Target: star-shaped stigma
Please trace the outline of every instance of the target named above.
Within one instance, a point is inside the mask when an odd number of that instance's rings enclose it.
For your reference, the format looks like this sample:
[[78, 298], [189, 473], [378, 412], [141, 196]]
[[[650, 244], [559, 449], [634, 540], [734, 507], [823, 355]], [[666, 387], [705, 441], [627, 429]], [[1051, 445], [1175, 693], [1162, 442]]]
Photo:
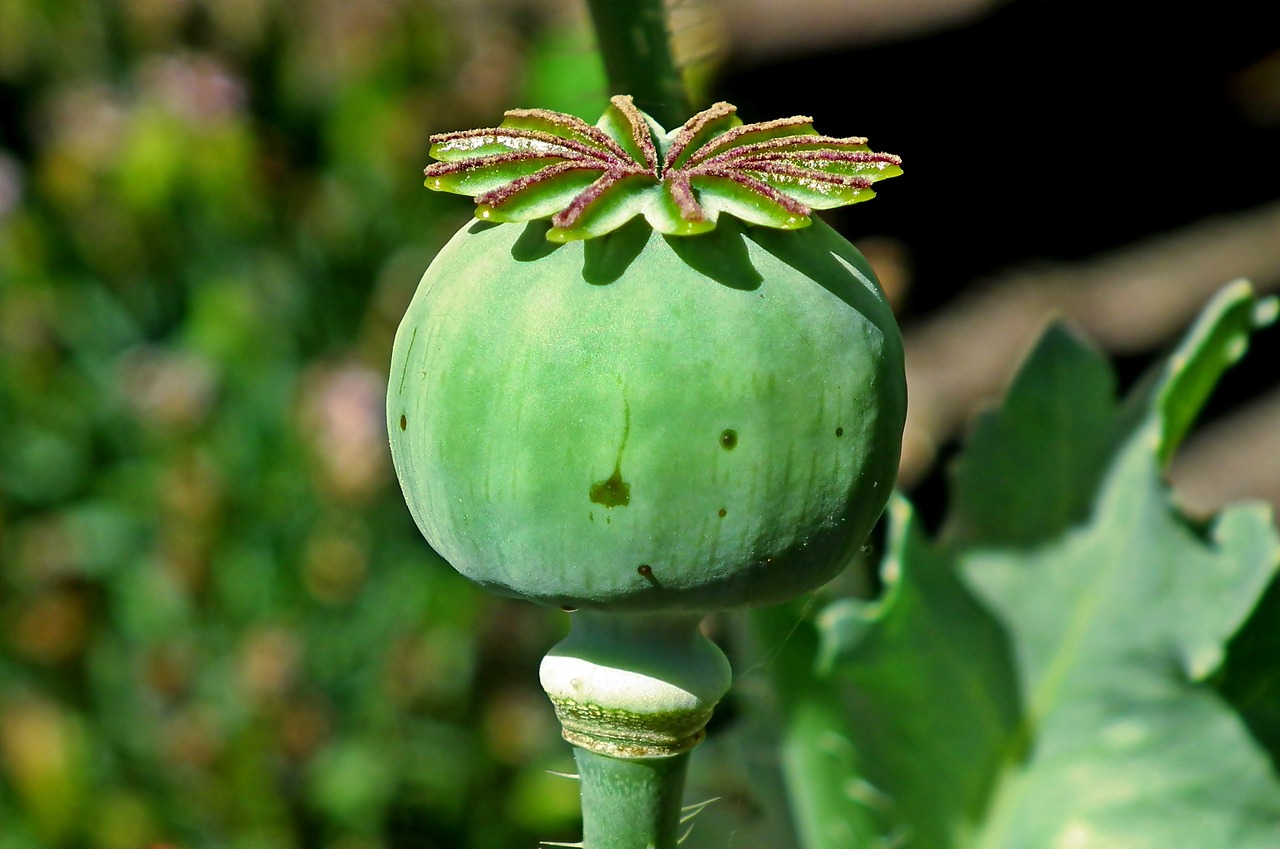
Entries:
[[563, 113], [537, 109], [510, 109], [499, 127], [432, 135], [430, 155], [439, 161], [425, 168], [427, 188], [475, 197], [479, 219], [520, 222], [550, 217], [549, 240], [564, 241], [591, 238], [613, 231], [637, 215], [643, 215], [653, 229], [664, 234], [693, 235], [713, 229], [722, 211], [751, 224], [793, 229], [809, 225], [812, 212], [873, 198], [872, 182], [901, 174], [899, 156], [871, 151], [862, 137], [837, 138], [817, 134], [809, 117], [800, 116], [744, 125], [732, 104], [718, 102], [669, 133], [636, 107], [630, 96], [615, 96], [597, 126]]

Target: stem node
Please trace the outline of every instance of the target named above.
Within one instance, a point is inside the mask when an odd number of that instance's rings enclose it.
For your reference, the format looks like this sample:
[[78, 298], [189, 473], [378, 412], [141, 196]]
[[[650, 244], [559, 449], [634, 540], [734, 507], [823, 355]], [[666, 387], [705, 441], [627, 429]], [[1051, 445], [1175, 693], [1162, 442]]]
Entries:
[[570, 635], [547, 654], [539, 675], [561, 722], [565, 739], [574, 745], [581, 782], [584, 824], [583, 849], [675, 849], [680, 839], [680, 827], [689, 812], [681, 806], [689, 751], [705, 737], [705, 726], [715, 706], [730, 687], [731, 673], [726, 656], [699, 631], [700, 614], [607, 614], [582, 611], [574, 614]]
[[700, 742], [715, 705], [729, 688], [731, 674], [726, 656], [699, 631], [700, 614], [603, 614], [584, 611], [575, 614], [570, 635], [547, 654], [541, 665], [540, 678], [561, 722], [564, 738], [573, 745], [612, 757], [629, 759], [673, 756], [690, 750]]

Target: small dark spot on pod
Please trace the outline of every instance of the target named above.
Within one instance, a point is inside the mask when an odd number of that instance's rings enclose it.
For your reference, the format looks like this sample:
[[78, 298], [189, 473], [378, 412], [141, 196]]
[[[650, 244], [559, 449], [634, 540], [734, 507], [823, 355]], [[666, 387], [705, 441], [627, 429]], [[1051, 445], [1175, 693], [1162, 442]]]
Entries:
[[406, 416], [402, 414], [399, 419], [399, 426], [402, 431], [407, 430], [407, 420]]
[[722, 447], [726, 450], [731, 450], [735, 448], [738, 443], [738, 435], [736, 431], [732, 429], [726, 429], [720, 434], [719, 441]]
[[647, 564], [641, 564], [637, 569], [638, 574], [646, 578], [651, 578], [653, 575], [653, 571], [651, 566]]
[[725, 508], [721, 508], [718, 512], [718, 517], [723, 518], [727, 515], [727, 511]]
[[572, 613], [577, 611], [576, 607], [566, 605], [562, 605], [561, 610], [567, 613]]
[[610, 509], [621, 506], [626, 507], [630, 501], [630, 484], [622, 479], [620, 466], [615, 466], [613, 473], [608, 479], [593, 484], [589, 490], [589, 497], [590, 501]]
[[844, 432], [843, 427], [837, 427], [835, 431], [836, 437], [842, 437]]

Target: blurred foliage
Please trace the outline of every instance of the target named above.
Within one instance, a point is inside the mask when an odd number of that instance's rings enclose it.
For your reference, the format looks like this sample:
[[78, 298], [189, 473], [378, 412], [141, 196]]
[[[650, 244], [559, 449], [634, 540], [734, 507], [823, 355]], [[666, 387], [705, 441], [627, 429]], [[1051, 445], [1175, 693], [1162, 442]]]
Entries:
[[[1050, 326], [1021, 367], [1002, 404], [979, 417], [954, 466], [946, 519], [933, 535], [905, 498], [890, 503], [882, 593], [876, 600], [838, 599], [814, 614], [775, 667], [792, 804], [805, 849], [916, 847], [923, 849], [1062, 847], [1137, 849], [1175, 845], [1264, 849], [1280, 845], [1280, 782], [1272, 742], [1245, 727], [1270, 725], [1275, 712], [1237, 706], [1275, 681], [1277, 656], [1247, 650], [1226, 661], [1231, 704], [1205, 684], [1222, 681], [1223, 656], [1242, 647], [1230, 637], [1240, 629], [1274, 631], [1273, 611], [1256, 605], [1280, 571], [1280, 536], [1268, 504], [1236, 504], [1209, 519], [1189, 519], [1161, 471], [1225, 370], [1245, 354], [1251, 334], [1276, 320], [1277, 301], [1256, 302], [1246, 282], [1224, 287], [1169, 357], [1120, 398], [1115, 373], [1103, 355], [1060, 323]], [[796, 626], [784, 615], [764, 610], [757, 618], [766, 632]]]
[[5, 849], [181, 847], [502, 847], [571, 836], [576, 830], [576, 787], [541, 770], [570, 763], [532, 673], [560, 624], [539, 611], [486, 599], [435, 558], [415, 531], [390, 473], [383, 417], [384, 373], [394, 326], [431, 254], [469, 214], [466, 202], [420, 188], [429, 132], [483, 124], [524, 99], [519, 79], [537, 80], [541, 104], [569, 108], [604, 95], [585, 39], [565, 41], [566, 24], [533, 4], [314, 0], [8, 0], [0, 5], [0, 819]]

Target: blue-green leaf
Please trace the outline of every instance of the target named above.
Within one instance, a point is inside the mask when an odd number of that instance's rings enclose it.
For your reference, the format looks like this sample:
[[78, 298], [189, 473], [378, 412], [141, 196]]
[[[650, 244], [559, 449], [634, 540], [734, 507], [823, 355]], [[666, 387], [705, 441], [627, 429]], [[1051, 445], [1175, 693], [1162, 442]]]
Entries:
[[[1270, 849], [1280, 845], [1280, 784], [1270, 758], [1232, 706], [1205, 683], [1222, 667], [1227, 647], [1280, 569], [1280, 533], [1262, 505], [1235, 505], [1201, 526], [1182, 516], [1161, 475], [1166, 461], [1227, 365], [1242, 356], [1250, 331], [1275, 314], [1271, 301], [1257, 302], [1247, 286], [1234, 283], [1216, 298], [1166, 362], [1122, 405], [1113, 398], [1114, 376], [1094, 351], [1061, 328], [1051, 329], [1025, 364], [1003, 405], [983, 419], [961, 461], [944, 537], [931, 542], [902, 500], [892, 507], [882, 598], [872, 602], [836, 602], [817, 616], [807, 675], [792, 674], [786, 683], [784, 743], [789, 746], [824, 745], [841, 756], [790, 752], [786, 763], [806, 849], [835, 849], [838, 835], [855, 835], [867, 845], [951, 849], [1153, 849], [1175, 845], [1209, 849]], [[804, 641], [795, 639], [792, 665], [804, 668]]]

